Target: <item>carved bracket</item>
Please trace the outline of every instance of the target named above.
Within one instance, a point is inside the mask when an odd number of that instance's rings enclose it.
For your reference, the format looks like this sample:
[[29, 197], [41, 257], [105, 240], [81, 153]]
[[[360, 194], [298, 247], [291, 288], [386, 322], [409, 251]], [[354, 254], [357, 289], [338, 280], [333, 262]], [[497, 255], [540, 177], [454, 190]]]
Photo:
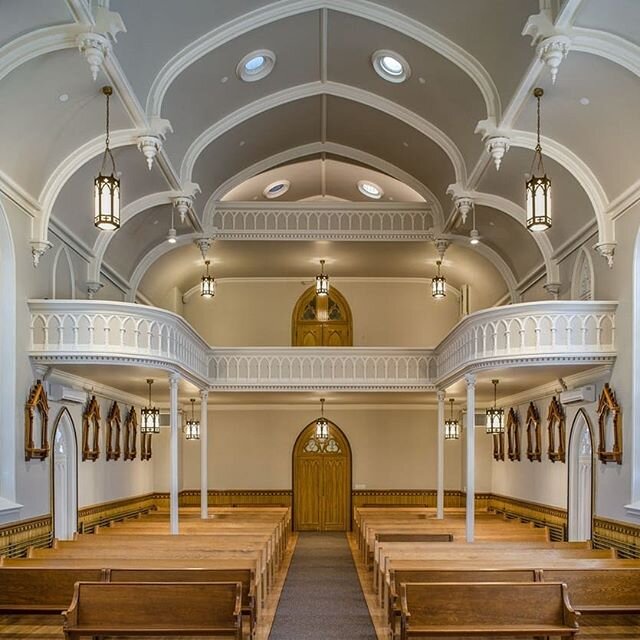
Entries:
[[520, 461], [521, 457], [520, 430], [520, 425], [518, 413], [512, 408], [510, 408], [508, 415], [506, 427], [508, 448], [508, 458], [512, 461]]
[[[29, 461], [33, 459], [43, 460], [48, 457], [50, 449], [48, 441], [48, 416], [49, 410], [47, 397], [41, 380], [37, 380], [35, 385], [32, 388], [27, 402], [25, 406], [25, 460]], [[39, 426], [40, 434], [40, 447], [35, 447], [35, 434]]]
[[124, 455], [123, 457], [125, 461], [136, 459], [137, 451], [136, 445], [137, 437], [137, 429], [138, 425], [137, 420], [137, 415], [134, 407], [132, 406], [127, 415], [124, 426]]
[[549, 459], [553, 462], [559, 461], [565, 463], [566, 420], [562, 407], [554, 395], [550, 404], [547, 418], [549, 437], [549, 444], [548, 453]]
[[82, 461], [90, 460], [95, 462], [98, 459], [100, 451], [99, 444], [99, 430], [101, 417], [100, 414], [100, 408], [95, 396], [93, 395], [83, 415], [82, 442]]
[[527, 458], [531, 461], [542, 461], [541, 427], [538, 411], [533, 402], [530, 402], [527, 413], [526, 419], [527, 441]]
[[107, 443], [106, 457], [107, 461], [119, 459], [121, 454], [121, 437], [121, 416], [119, 406], [114, 400], [109, 412], [106, 425], [107, 429], [106, 443]]
[[[598, 413], [599, 433], [598, 458], [605, 464], [611, 461], [622, 465], [622, 435], [621, 410], [614, 393], [606, 382], [600, 396], [597, 412]], [[613, 439], [612, 449], [607, 450], [607, 430], [612, 430], [612, 439], [610, 435], [609, 442]], [[611, 419], [611, 429], [606, 429], [610, 417]]]

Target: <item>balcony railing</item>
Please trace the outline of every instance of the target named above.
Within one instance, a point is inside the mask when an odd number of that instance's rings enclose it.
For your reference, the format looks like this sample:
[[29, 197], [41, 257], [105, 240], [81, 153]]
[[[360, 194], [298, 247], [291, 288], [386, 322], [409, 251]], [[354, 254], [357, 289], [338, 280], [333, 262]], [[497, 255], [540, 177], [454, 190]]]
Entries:
[[458, 323], [436, 349], [361, 348], [301, 348], [297, 347], [249, 348], [218, 348], [209, 346], [182, 317], [158, 308], [119, 302], [34, 300], [29, 303], [31, 314], [31, 356], [39, 362], [114, 363], [161, 367], [177, 371], [196, 384], [216, 390], [295, 390], [318, 389], [351, 390], [400, 390], [425, 391], [450, 384], [467, 372], [485, 368], [530, 364], [595, 363], [612, 362], [615, 358], [615, 302], [576, 302], [552, 301], [520, 304], [484, 310], [468, 316]]

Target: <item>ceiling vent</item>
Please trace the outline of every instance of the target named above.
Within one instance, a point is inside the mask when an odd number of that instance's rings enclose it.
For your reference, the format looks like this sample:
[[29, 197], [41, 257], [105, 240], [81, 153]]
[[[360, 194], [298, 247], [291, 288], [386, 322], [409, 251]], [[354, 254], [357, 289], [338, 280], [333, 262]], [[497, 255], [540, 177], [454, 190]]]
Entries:
[[594, 402], [596, 398], [595, 385], [587, 385], [576, 389], [565, 391], [560, 394], [560, 401], [563, 405]]

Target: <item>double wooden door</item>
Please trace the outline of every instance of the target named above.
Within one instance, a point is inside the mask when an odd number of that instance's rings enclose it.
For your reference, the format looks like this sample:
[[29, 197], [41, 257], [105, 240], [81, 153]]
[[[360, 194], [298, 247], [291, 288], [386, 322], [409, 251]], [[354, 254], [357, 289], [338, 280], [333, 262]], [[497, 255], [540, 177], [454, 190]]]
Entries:
[[315, 438], [315, 421], [301, 435], [294, 449], [294, 517], [295, 529], [301, 531], [344, 531], [349, 528], [350, 514], [351, 459], [348, 444], [342, 435], [336, 432], [335, 426], [330, 424], [329, 438], [323, 441]]

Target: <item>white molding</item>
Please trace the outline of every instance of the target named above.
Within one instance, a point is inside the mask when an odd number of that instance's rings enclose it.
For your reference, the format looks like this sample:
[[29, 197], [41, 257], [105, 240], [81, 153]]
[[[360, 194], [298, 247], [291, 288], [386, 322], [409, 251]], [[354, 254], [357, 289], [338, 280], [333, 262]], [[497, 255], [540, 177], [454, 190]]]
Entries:
[[88, 263], [93, 257], [93, 253], [90, 247], [63, 223], [57, 219], [52, 219], [50, 225], [51, 233], [58, 238], [78, 255], [82, 259]]
[[569, 33], [572, 39], [572, 50], [595, 55], [606, 59], [626, 69], [635, 75], [640, 77], [640, 46], [610, 32], [579, 27], [573, 27]]
[[593, 262], [591, 255], [584, 245], [579, 250], [573, 265], [571, 280], [571, 295], [572, 299], [584, 299], [579, 296], [580, 281], [579, 280], [582, 269], [582, 265], [586, 262], [589, 271], [591, 287], [590, 288], [590, 296], [588, 299], [593, 300], [595, 297], [595, 274]]
[[51, 290], [53, 299], [56, 299], [56, 290], [57, 272], [60, 259], [63, 254], [70, 272], [71, 299], [76, 299], [76, 276], [67, 245], [64, 243], [59, 247], [54, 259], [52, 270], [52, 283]]
[[[298, 404], [255, 404], [245, 403], [241, 404], [225, 403], [208, 404], [208, 412], [269, 411], [276, 411], [291, 412], [308, 411], [312, 413], [311, 420], [318, 415], [318, 402], [314, 400]], [[374, 410], [378, 411], [416, 411], [433, 412], [437, 411], [437, 404], [432, 402], [403, 404], [397, 403], [358, 403], [340, 404], [340, 400], [334, 400], [329, 407], [325, 407], [327, 414], [333, 412]], [[211, 392], [210, 398], [215, 393]]]
[[215, 140], [234, 127], [270, 109], [306, 98], [325, 94], [350, 100], [370, 107], [400, 120], [417, 130], [438, 145], [448, 157], [454, 169], [456, 181], [465, 184], [467, 179], [466, 167], [462, 154], [452, 140], [435, 125], [406, 108], [388, 99], [360, 88], [350, 86], [339, 83], [314, 81], [309, 83], [295, 86], [265, 96], [243, 106], [219, 120], [204, 131], [194, 140], [185, 154], [181, 165], [180, 174], [183, 183], [192, 181], [194, 168], [201, 153]]
[[501, 110], [499, 93], [490, 75], [478, 60], [458, 45], [428, 26], [391, 9], [366, 0], [281, 0], [234, 19], [205, 34], [185, 47], [164, 65], [154, 80], [149, 92], [146, 108], [147, 114], [159, 116], [162, 111], [162, 103], [165, 95], [173, 81], [189, 66], [218, 47], [243, 34], [270, 23], [307, 12], [328, 9], [360, 17], [393, 29], [435, 51], [463, 70], [476, 85], [484, 99], [488, 118], [499, 119]]
[[25, 190], [9, 176], [0, 170], [0, 191], [20, 208], [25, 213], [33, 218], [37, 218], [40, 214], [41, 206], [37, 199]]
[[596, 220], [591, 220], [582, 227], [555, 250], [554, 257], [560, 264], [570, 255], [582, 246], [592, 237], [597, 234], [598, 229]]
[[639, 179], [609, 203], [608, 216], [614, 221], [626, 213], [635, 205], [640, 201], [640, 179]]

